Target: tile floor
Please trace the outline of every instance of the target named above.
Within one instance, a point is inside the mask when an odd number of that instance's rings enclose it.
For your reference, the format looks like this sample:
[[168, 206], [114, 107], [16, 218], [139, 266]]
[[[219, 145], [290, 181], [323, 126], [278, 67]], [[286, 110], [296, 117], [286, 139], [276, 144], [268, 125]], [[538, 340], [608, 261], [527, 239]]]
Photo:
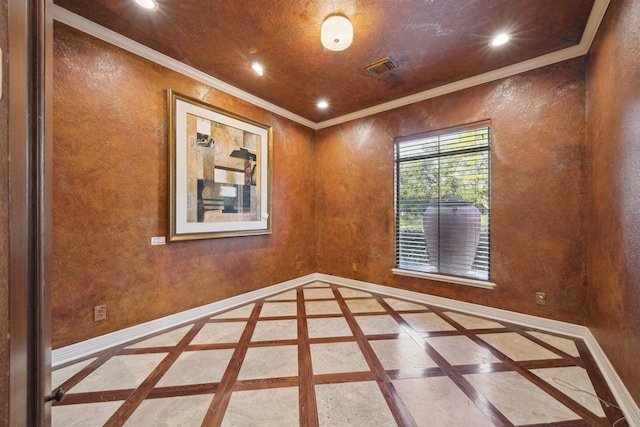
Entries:
[[67, 389], [66, 399], [52, 407], [53, 426], [363, 426], [586, 426], [627, 425], [618, 409], [602, 404], [595, 396], [616, 403], [583, 341], [475, 316], [318, 282], [299, 288], [132, 343], [112, 349], [53, 371], [53, 385]]

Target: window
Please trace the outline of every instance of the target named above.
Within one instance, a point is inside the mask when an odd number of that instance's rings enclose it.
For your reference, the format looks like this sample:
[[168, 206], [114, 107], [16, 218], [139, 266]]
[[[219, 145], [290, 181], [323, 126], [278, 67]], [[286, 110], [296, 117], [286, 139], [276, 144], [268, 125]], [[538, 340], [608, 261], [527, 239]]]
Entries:
[[396, 265], [398, 269], [426, 273], [432, 273], [488, 281], [490, 273], [490, 133], [489, 121], [471, 125], [452, 128], [395, 139], [396, 193]]

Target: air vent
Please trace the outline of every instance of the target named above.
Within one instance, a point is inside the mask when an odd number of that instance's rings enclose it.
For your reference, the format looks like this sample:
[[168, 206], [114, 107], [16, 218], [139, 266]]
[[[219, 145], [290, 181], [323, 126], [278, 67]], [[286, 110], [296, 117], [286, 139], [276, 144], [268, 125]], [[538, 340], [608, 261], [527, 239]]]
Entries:
[[366, 70], [373, 76], [377, 76], [392, 69], [396, 68], [396, 66], [389, 56], [387, 56], [365, 66]]

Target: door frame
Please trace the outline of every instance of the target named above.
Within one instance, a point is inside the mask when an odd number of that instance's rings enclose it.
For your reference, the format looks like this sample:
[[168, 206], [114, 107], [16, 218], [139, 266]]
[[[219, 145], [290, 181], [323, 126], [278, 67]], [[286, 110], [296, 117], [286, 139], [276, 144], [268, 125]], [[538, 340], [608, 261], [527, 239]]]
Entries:
[[52, 0], [8, 0], [8, 29], [9, 83], [8, 98], [9, 110], [8, 142], [9, 160], [9, 307], [10, 346], [9, 353], [9, 426], [50, 426], [50, 403], [45, 403], [45, 398], [51, 390], [51, 288], [52, 172], [52, 138], [53, 76], [52, 67], [53, 33]]

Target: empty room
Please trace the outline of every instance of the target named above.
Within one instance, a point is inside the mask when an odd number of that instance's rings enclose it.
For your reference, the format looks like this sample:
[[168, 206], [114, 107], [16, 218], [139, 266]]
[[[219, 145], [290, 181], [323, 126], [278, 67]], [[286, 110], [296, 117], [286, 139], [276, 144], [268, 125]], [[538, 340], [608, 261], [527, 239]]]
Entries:
[[7, 374], [0, 384], [0, 425], [116, 426], [640, 426], [640, 186], [640, 2], [633, 0], [406, 0], [253, 1], [71, 0], [41, 1], [31, 10], [21, 0], [6, 0], [2, 11], [3, 95], [0, 99], [2, 196], [0, 368]]

